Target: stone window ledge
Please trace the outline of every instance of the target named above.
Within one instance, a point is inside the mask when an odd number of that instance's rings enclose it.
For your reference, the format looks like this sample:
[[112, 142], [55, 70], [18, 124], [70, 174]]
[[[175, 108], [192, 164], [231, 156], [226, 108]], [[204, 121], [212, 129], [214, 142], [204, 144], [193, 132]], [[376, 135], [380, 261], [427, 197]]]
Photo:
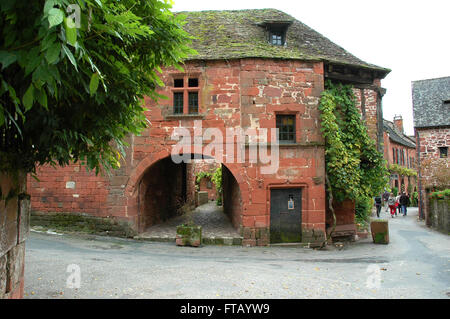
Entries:
[[200, 114], [175, 114], [167, 115], [163, 118], [166, 120], [187, 120], [198, 119], [202, 119], [202, 121], [205, 117], [205, 114]]

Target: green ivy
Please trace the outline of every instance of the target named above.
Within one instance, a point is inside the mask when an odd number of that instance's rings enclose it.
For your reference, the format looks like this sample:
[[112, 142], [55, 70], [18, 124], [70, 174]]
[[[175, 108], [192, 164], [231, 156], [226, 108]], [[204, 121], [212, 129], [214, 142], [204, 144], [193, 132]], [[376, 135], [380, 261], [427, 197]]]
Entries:
[[320, 106], [321, 130], [325, 139], [325, 148], [326, 170], [331, 186], [333, 198], [340, 202], [346, 199], [356, 199], [360, 197], [373, 197], [382, 192], [388, 183], [388, 173], [383, 155], [376, 148], [375, 141], [370, 138], [365, 125], [356, 106], [356, 100], [351, 85], [334, 84], [330, 81], [327, 81], [321, 96]]
[[372, 212], [372, 208], [374, 204], [373, 199], [369, 197], [359, 197], [356, 199], [355, 206], [355, 220], [361, 229], [367, 229], [369, 222], [370, 217]]
[[417, 176], [417, 171], [413, 170], [414, 169], [409, 169], [405, 167], [401, 166], [397, 164], [393, 164], [389, 165], [389, 171], [395, 173], [396, 173], [402, 176]]
[[222, 167], [217, 167], [212, 176], [212, 181], [214, 184], [215, 185], [218, 197], [217, 196], [217, 201], [216, 201], [218, 206], [222, 205]]
[[204, 178], [212, 178], [212, 173], [210, 172], [201, 171], [197, 173], [196, 174], [196, 183], [200, 183], [200, 181]]

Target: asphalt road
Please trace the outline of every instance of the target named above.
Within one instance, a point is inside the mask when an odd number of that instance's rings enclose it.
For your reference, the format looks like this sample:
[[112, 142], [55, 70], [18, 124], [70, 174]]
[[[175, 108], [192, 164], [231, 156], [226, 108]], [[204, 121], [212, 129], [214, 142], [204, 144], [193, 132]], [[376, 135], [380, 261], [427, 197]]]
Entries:
[[157, 243], [102, 237], [62, 235], [32, 232], [27, 243], [25, 277], [25, 298], [199, 298], [203, 299], [234, 298], [372, 298], [381, 299], [450, 298], [450, 237], [429, 229], [417, 220], [417, 209], [410, 209], [407, 217], [390, 218], [390, 245], [375, 245], [368, 239], [345, 245], [341, 250], [333, 247], [321, 251], [297, 247], [248, 247], [226, 246], [180, 247], [167, 243]]

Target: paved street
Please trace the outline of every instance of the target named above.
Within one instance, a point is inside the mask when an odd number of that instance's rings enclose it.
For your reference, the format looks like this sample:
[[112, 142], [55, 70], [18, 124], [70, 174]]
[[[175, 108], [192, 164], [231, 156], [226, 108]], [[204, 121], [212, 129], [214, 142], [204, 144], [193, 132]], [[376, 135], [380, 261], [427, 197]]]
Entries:
[[[27, 244], [25, 280], [25, 298], [249, 298], [387, 298], [392, 299], [415, 298], [450, 298], [450, 237], [427, 228], [417, 220], [417, 209], [409, 209], [407, 217], [390, 218], [390, 245], [374, 245], [370, 239], [360, 240], [338, 249], [334, 246], [322, 251], [296, 247], [250, 247], [228, 246], [178, 247], [170, 243], [158, 243], [112, 238], [49, 234], [32, 232]], [[69, 288], [66, 283], [76, 283], [76, 269], [80, 269], [80, 288]], [[71, 264], [78, 265], [73, 267], [68, 269]]]
[[[197, 225], [202, 226], [202, 238], [237, 238], [241, 243], [241, 237], [238, 232], [234, 228], [229, 219], [223, 212], [223, 206], [217, 206], [215, 201], [211, 201], [203, 205], [197, 207], [192, 213], [192, 220]], [[159, 238], [160, 239], [171, 239], [174, 243], [176, 236], [176, 230], [177, 226], [187, 222], [188, 219], [186, 214], [172, 218], [160, 224], [149, 227], [146, 231], [136, 237], [143, 239]]]

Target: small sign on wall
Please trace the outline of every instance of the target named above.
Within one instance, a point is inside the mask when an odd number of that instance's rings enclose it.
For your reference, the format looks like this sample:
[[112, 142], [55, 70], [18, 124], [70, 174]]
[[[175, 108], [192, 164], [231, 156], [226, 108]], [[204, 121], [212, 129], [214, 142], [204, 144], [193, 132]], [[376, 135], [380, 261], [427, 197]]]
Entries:
[[66, 189], [75, 189], [76, 183], [73, 181], [70, 181], [66, 182]]
[[295, 208], [293, 197], [292, 195], [289, 196], [288, 205], [288, 210], [294, 210]]

